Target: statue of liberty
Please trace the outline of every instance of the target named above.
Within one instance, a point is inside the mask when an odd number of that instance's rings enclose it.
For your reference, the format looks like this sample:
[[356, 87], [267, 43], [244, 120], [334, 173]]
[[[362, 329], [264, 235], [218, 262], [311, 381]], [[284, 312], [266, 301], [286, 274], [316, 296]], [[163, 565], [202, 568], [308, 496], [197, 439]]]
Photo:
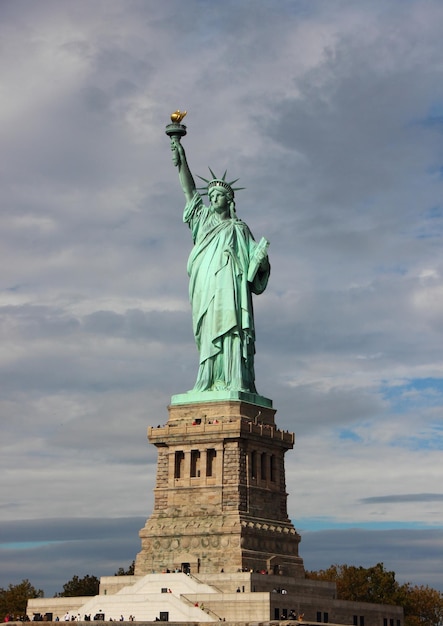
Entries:
[[[166, 131], [170, 137], [174, 164], [178, 169], [180, 182], [186, 199], [183, 220], [191, 229], [194, 246], [188, 259], [189, 290], [192, 312], [194, 336], [199, 353], [199, 369], [193, 392], [230, 390], [256, 393], [254, 367], [255, 335], [252, 294], [261, 294], [266, 288], [270, 272], [270, 267], [267, 254], [268, 243], [264, 238], [257, 245], [249, 228], [236, 214], [234, 197], [236, 189], [231, 186], [237, 181], [225, 181], [226, 171], [222, 178], [217, 178], [210, 169], [212, 180], [206, 180], [209, 206], [204, 205], [202, 195], [197, 189], [187, 162], [185, 151], [179, 139], [186, 133], [186, 127], [180, 124], [171, 124]], [[173, 132], [169, 127], [181, 127], [182, 132]]]

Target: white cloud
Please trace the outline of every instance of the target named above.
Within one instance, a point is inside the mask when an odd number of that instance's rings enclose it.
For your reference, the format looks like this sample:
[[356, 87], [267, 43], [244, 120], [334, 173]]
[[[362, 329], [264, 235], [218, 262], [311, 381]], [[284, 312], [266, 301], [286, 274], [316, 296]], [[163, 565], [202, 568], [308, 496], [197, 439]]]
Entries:
[[[441, 501], [395, 501], [395, 496], [440, 493], [442, 384], [442, 157], [441, 2], [381, 2], [256, 2], [254, 13], [247, 4], [228, 0], [222, 3], [181, 2], [75, 2], [44, 0], [35, 5], [18, 0], [1, 4], [0, 178], [1, 182], [0, 378], [2, 427], [0, 504], [4, 520], [91, 517], [148, 516], [156, 452], [145, 441], [146, 426], [166, 422], [169, 397], [193, 387], [197, 359], [187, 293], [186, 259], [193, 242], [181, 218], [183, 199], [164, 130], [174, 109], [188, 109], [186, 146], [192, 171], [203, 176], [209, 167], [241, 179], [236, 208], [257, 236], [269, 237], [272, 272], [268, 290], [256, 300], [258, 390], [273, 399], [279, 426], [297, 432], [296, 450], [286, 456], [290, 515], [308, 525], [325, 516], [331, 524], [382, 524], [442, 528]], [[398, 563], [414, 582], [437, 584], [431, 551], [417, 540], [413, 555], [429, 564], [429, 579], [414, 561]], [[17, 569], [17, 553], [9, 554], [20, 579], [32, 570], [32, 555]], [[371, 558], [363, 540], [354, 543], [356, 558]], [[135, 552], [120, 560], [117, 564], [101, 559], [104, 568], [129, 564]], [[438, 533], [425, 540], [440, 546]], [[124, 546], [133, 551], [137, 536]]]

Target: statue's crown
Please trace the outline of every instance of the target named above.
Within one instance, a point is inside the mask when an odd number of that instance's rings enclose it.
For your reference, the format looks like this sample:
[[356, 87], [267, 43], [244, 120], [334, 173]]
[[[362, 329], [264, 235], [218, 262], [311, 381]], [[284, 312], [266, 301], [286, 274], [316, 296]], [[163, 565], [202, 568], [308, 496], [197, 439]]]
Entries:
[[223, 180], [219, 179], [212, 179], [214, 180], [210, 181], [207, 187], [208, 194], [213, 187], [221, 187], [225, 189], [234, 197], [234, 191], [230, 184]]
[[199, 176], [198, 177], [206, 183], [207, 183], [207, 187], [199, 188], [200, 193], [201, 191], [203, 196], [209, 194], [210, 190], [215, 187], [221, 187], [225, 189], [234, 199], [235, 191], [240, 190], [245, 188], [239, 187], [235, 188], [231, 186], [239, 180], [237, 179], [227, 183], [226, 179], [227, 169], [221, 178], [217, 178], [216, 176], [210, 168], [208, 168], [213, 178], [209, 180]]

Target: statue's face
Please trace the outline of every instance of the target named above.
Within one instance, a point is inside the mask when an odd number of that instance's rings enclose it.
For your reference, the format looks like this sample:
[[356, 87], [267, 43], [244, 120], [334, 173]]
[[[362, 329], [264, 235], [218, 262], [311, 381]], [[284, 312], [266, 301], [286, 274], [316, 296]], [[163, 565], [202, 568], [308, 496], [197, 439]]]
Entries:
[[229, 213], [229, 202], [226, 194], [222, 191], [216, 188], [215, 188], [210, 191], [209, 198], [212, 206], [215, 211], [221, 216], [227, 216]]

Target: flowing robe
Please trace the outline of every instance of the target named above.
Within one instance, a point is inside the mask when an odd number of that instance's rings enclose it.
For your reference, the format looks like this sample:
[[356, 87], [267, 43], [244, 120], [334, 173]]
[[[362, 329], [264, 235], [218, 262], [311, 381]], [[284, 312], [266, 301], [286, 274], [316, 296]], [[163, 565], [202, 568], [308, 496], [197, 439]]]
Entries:
[[259, 294], [266, 288], [270, 271], [269, 264], [265, 270], [259, 268], [250, 283], [247, 275], [257, 245], [247, 225], [237, 218], [222, 219], [212, 208], [204, 205], [200, 194], [196, 193], [191, 201], [186, 204], [183, 219], [191, 228], [194, 244], [188, 262], [189, 292], [192, 309], [194, 335], [199, 353], [199, 369], [194, 391], [229, 389], [256, 393], [254, 367], [255, 339], [252, 293]]

